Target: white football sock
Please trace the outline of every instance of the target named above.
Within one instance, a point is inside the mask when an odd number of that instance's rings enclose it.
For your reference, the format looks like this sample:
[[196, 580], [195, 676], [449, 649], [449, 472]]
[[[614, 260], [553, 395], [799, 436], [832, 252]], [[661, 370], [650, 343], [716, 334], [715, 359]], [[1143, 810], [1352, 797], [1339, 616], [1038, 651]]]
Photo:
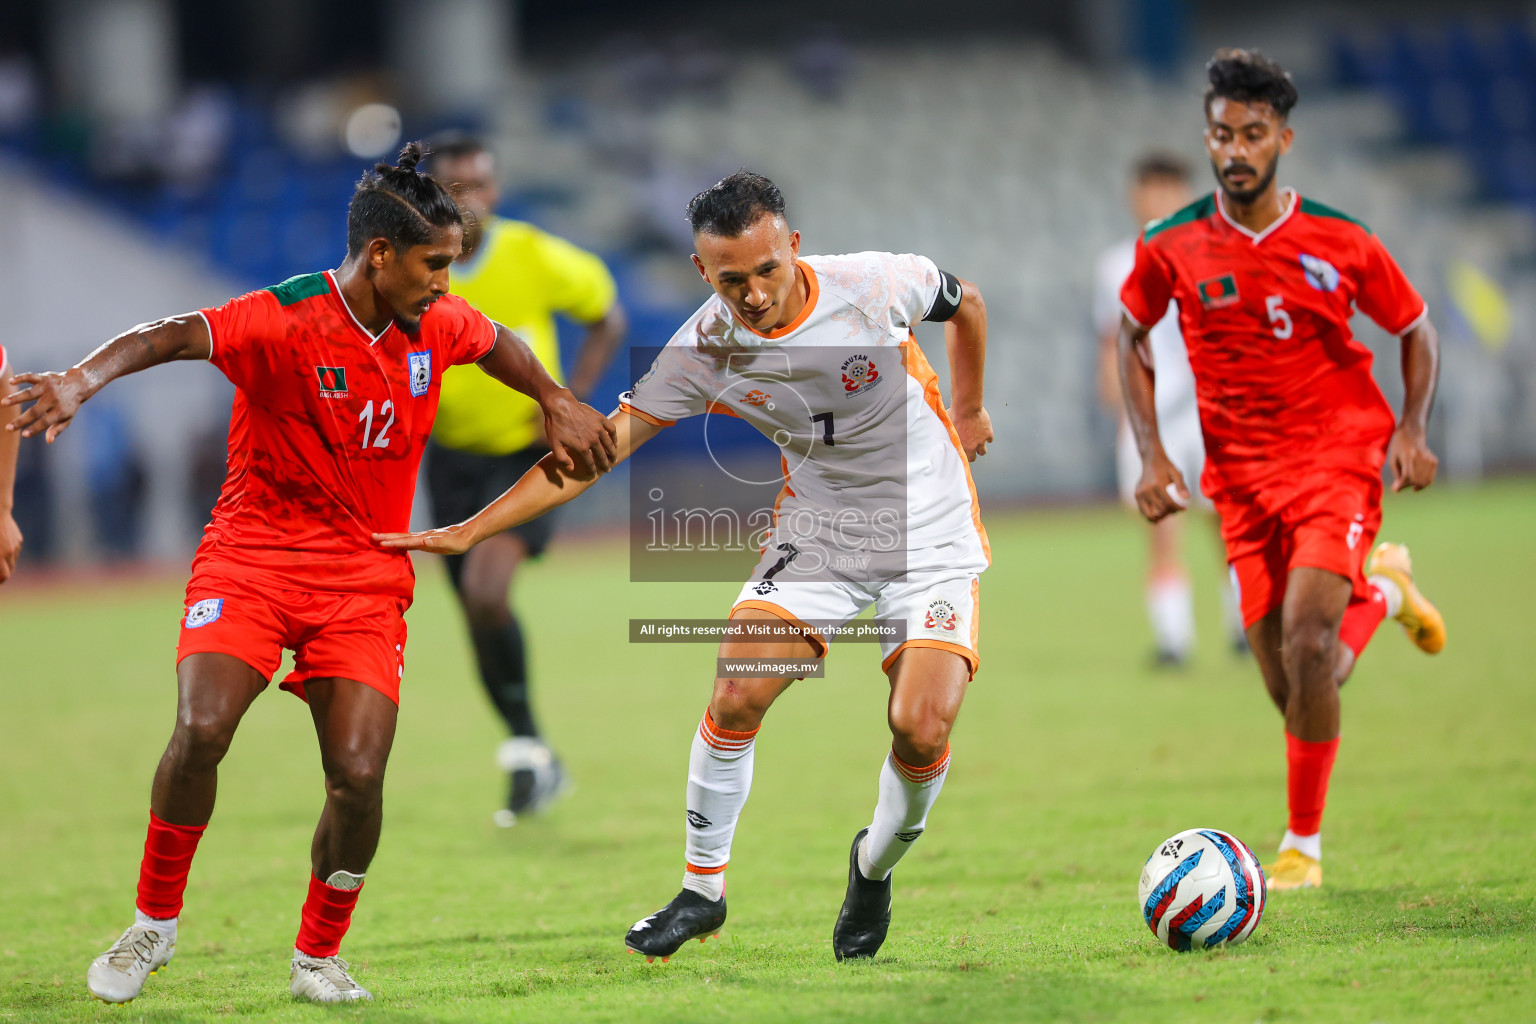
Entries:
[[1320, 861], [1321, 857], [1321, 832], [1308, 835], [1298, 835], [1287, 829], [1279, 847], [1282, 852], [1289, 849], [1294, 849], [1307, 856]]
[[1246, 640], [1246, 631], [1243, 624], [1240, 604], [1237, 593], [1230, 579], [1222, 583], [1221, 587], [1223, 614], [1224, 622], [1230, 638], [1235, 642]]
[[752, 779], [756, 729], [746, 732], [735, 732], [719, 728], [707, 711], [692, 742], [687, 790], [686, 864], [683, 886], [712, 900], [720, 899], [724, 889], [724, 869], [729, 860], [731, 845], [738, 819], [749, 794]]
[[178, 918], [159, 919], [152, 917], [135, 908], [135, 924], [153, 929], [166, 937], [175, 937], [178, 924]]
[[1395, 581], [1390, 578], [1380, 575], [1373, 575], [1368, 578], [1368, 583], [1382, 594], [1386, 604], [1386, 617], [1396, 619], [1401, 610], [1403, 601], [1403, 594], [1401, 589]]
[[944, 755], [934, 764], [919, 768], [904, 764], [893, 751], [885, 759], [879, 777], [879, 795], [872, 822], [858, 853], [859, 871], [869, 880], [884, 880], [924, 830], [928, 813], [942, 789], [949, 765], [950, 752], [947, 745]]
[[1188, 580], [1181, 577], [1169, 577], [1149, 583], [1145, 596], [1148, 615], [1158, 649], [1182, 657], [1187, 655], [1195, 640], [1192, 592]]

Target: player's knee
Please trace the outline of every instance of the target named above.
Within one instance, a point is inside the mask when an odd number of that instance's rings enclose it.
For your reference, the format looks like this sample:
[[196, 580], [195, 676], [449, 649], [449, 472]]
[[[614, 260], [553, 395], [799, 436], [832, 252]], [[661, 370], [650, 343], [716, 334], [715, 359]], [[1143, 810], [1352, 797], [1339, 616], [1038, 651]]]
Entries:
[[348, 803], [361, 803], [377, 799], [382, 792], [385, 764], [382, 759], [360, 753], [352, 753], [330, 759], [325, 769], [325, 781], [328, 796], [335, 800]]
[[710, 716], [719, 727], [732, 731], [750, 731], [759, 727], [772, 701], [772, 697], [766, 697], [755, 684], [760, 680], [721, 678], [716, 681], [714, 692], [710, 705]]
[[179, 713], [171, 747], [175, 754], [174, 760], [179, 767], [201, 769], [216, 767], [229, 750], [237, 723], [215, 714], [186, 709]]
[[1297, 666], [1305, 664], [1327, 664], [1331, 669], [1337, 641], [1337, 625], [1322, 618], [1308, 616], [1288, 625], [1282, 645], [1282, 656], [1288, 666]]
[[912, 709], [892, 708], [889, 722], [893, 738], [903, 759], [911, 763], [911, 757], [917, 757], [916, 766], [930, 765], [942, 758], [947, 747], [952, 724], [951, 720], [931, 709]]

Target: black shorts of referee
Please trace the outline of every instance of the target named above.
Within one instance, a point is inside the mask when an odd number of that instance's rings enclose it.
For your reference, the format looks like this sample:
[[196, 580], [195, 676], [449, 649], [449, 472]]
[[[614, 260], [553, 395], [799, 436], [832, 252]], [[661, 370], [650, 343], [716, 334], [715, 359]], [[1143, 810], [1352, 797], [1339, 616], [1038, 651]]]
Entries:
[[[427, 461], [427, 485], [436, 525], [449, 525], [468, 519], [500, 496], [550, 451], [539, 443], [506, 455], [488, 455], [457, 450], [429, 441]], [[553, 534], [557, 513], [553, 511], [506, 531], [523, 539], [529, 557], [537, 557], [544, 552]], [[460, 588], [464, 555], [446, 557], [449, 574], [455, 588]]]

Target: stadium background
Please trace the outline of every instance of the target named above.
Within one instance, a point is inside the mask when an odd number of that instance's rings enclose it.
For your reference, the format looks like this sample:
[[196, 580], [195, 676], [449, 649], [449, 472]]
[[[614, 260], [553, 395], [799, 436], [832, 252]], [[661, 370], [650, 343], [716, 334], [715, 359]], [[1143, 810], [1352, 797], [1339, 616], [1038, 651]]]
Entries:
[[[988, 403], [1009, 454], [976, 467], [984, 498], [1081, 501], [1110, 494], [1112, 429], [1094, 401], [1090, 291], [1094, 255], [1134, 229], [1122, 201], [1128, 162], [1152, 144], [1184, 151], [1201, 167], [1199, 97], [1203, 59], [1218, 43], [1257, 42], [1295, 71], [1303, 97], [1282, 179], [1372, 225], [1426, 294], [1445, 341], [1444, 375], [1431, 436], [1453, 480], [1536, 462], [1536, 37], [1529, 3], [1288, 4], [1269, 13], [1192, 0], [1110, 0], [1057, 5], [955, 0], [936, 18], [926, 3], [888, 2], [872, 20], [858, 3], [778, 3], [769, 19], [743, 9], [696, 17], [696, 4], [455, 0], [439, 5], [251, 0], [212, 5], [168, 0], [76, 0], [6, 7], [0, 18], [0, 229], [13, 250], [0, 292], [8, 312], [5, 340], [19, 369], [61, 366], [125, 325], [340, 262], [344, 205], [363, 166], [401, 140], [456, 126], [485, 131], [500, 153], [507, 211], [601, 252], [615, 268], [636, 345], [660, 345], [706, 292], [689, 265], [683, 203], [719, 175], [746, 164], [780, 181], [809, 252], [883, 248], [927, 254], [982, 286], [991, 316]], [[26, 446], [18, 504], [30, 564], [136, 558], [181, 562], [195, 542], [220, 476], [228, 388], [217, 375], [179, 366], [112, 387], [54, 449]], [[571, 512], [580, 520], [622, 517], [625, 489], [617, 478]], [[1362, 317], [1387, 395], [1397, 398], [1396, 358]], [[627, 385], [628, 360], [620, 358], [599, 393], [603, 405]], [[921, 337], [942, 371], [937, 331]]]
[[[810, 252], [884, 247], [925, 253], [983, 287], [992, 321], [987, 398], [1001, 442], [976, 466], [997, 560], [986, 578], [985, 666], [956, 729], [956, 769], [921, 848], [902, 865], [893, 938], [870, 971], [836, 971], [826, 948], [850, 831], [866, 812], [885, 735], [878, 669], [860, 648], [833, 650], [827, 682], [775, 707], [736, 851], [726, 943], [686, 951], [659, 973], [623, 957], [618, 937], [675, 884], [682, 758], [706, 688], [707, 648], [624, 643], [627, 617], [718, 615], [735, 585], [622, 583], [623, 473], [569, 510], [578, 523], [520, 583], [542, 714], [580, 788], [545, 819], [498, 832], [489, 819], [504, 793], [489, 758], [497, 740], [442, 573], [421, 572], [383, 844], [347, 951], [379, 996], [369, 1020], [906, 1019], [1517, 1020], [1536, 999], [1536, 889], [1528, 875], [1536, 776], [1528, 646], [1536, 493], [1536, 5], [1486, 2], [1228, 5], [1192, 0], [915, 3], [787, 0], [752, 8], [675, 3], [287, 0], [59, 0], [0, 7], [0, 226], [5, 344], [19, 370], [62, 367], [122, 327], [340, 261], [345, 203], [362, 168], [401, 139], [469, 127], [494, 139], [505, 177], [506, 209], [601, 252], [614, 266], [637, 346], [660, 344], [706, 293], [690, 267], [682, 205], [695, 191], [744, 163], [779, 180]], [[1219, 649], [1215, 546], [1189, 541], [1204, 646], [1182, 676], [1146, 670], [1142, 528], [1111, 500], [1113, 426], [1096, 406], [1090, 292], [1094, 256], [1133, 229], [1122, 198], [1129, 161], [1153, 144], [1186, 153], [1201, 172], [1200, 69], [1215, 46], [1256, 44], [1294, 69], [1303, 95], [1281, 180], [1370, 223], [1428, 296], [1445, 357], [1431, 437], [1445, 476], [1430, 493], [1386, 500], [1391, 539], [1406, 539], [1453, 632], [1445, 654], [1425, 660], [1387, 624], [1352, 683], [1329, 823], [1329, 890], [1272, 906], [1254, 940], [1230, 955], [1179, 959], [1152, 944], [1130, 900], [1139, 864], [1158, 839], [1193, 824], [1230, 828], [1265, 855], [1284, 824], [1282, 733], [1251, 666]], [[24, 443], [17, 512], [27, 539], [17, 576], [0, 590], [0, 910], [0, 1021], [100, 1020], [80, 984], [86, 962], [122, 929], [142, 839], [144, 790], [175, 706], [170, 668], [186, 562], [222, 475], [229, 386], [208, 366], [172, 365], [112, 385], [53, 447]], [[311, 1019], [282, 986], [320, 785], [308, 723], [298, 704], [276, 693], [257, 702], [221, 771], [220, 806], [193, 872], [177, 970], [155, 982], [124, 1020]], [[1359, 318], [1389, 399], [1401, 394], [1393, 344]], [[631, 373], [622, 355], [601, 390], [617, 394]], [[921, 339], [945, 379], [937, 333]], [[655, 444], [687, 446], [680, 427]]]

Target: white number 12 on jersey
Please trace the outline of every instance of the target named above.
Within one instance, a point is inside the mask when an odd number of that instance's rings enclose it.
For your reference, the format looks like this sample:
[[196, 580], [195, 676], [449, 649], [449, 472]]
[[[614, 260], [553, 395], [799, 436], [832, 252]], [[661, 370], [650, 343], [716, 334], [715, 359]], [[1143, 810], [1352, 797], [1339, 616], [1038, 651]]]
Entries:
[[[371, 447], [378, 448], [386, 448], [390, 442], [386, 432], [395, 424], [395, 418], [392, 401], [386, 399], [380, 408], [379, 415], [388, 417], [377, 434], [373, 436]], [[370, 434], [372, 430], [374, 411], [374, 402], [369, 400], [358, 418], [364, 425], [362, 448], [366, 449], [370, 447]]]

